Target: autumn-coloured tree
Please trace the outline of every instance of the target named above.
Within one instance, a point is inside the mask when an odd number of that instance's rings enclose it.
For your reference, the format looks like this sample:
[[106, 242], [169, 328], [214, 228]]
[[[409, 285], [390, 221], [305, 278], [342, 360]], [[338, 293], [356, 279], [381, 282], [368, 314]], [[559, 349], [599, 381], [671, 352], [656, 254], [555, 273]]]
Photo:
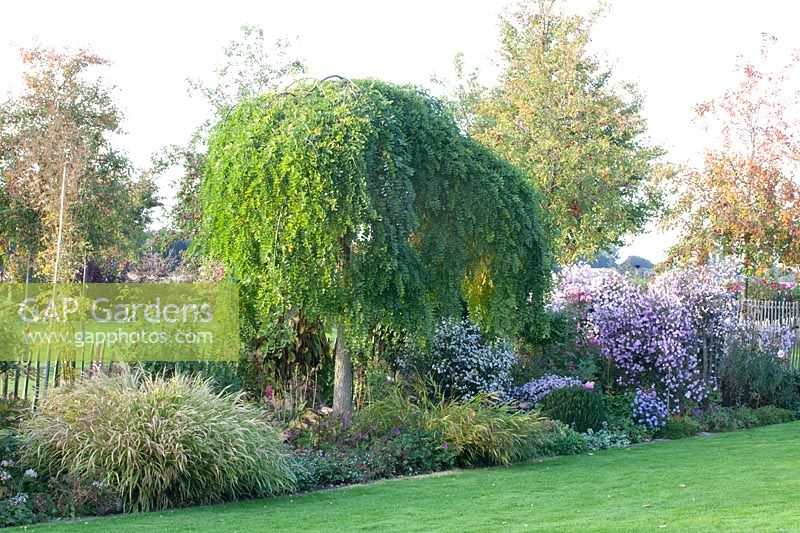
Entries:
[[109, 89], [93, 71], [107, 64], [105, 60], [87, 51], [65, 52], [42, 48], [22, 50], [24, 88], [20, 94], [0, 104], [0, 204], [4, 222], [0, 229], [4, 274], [8, 277], [52, 276], [59, 256], [61, 278], [69, 279], [91, 259], [111, 255], [125, 257], [142, 242], [150, 208], [155, 205], [154, 188], [149, 179], [133, 180], [131, 164], [126, 156], [112, 146], [109, 136], [120, 132], [121, 115], [114, 102]]
[[759, 272], [775, 264], [798, 265], [800, 260], [800, 123], [790, 107], [797, 104], [799, 93], [792, 88], [797, 81], [791, 77], [797, 74], [796, 63], [800, 55], [795, 54], [787, 65], [774, 69], [775, 37], [764, 36], [759, 62], [740, 60], [737, 70], [740, 76], [738, 84], [720, 97], [698, 105], [696, 109], [698, 119], [709, 134], [709, 139], [718, 139], [718, 144], [707, 147], [702, 169], [691, 169], [681, 174], [671, 183], [676, 202], [666, 219], [667, 225], [681, 229], [680, 241], [671, 250], [671, 258], [677, 262], [703, 263], [716, 254], [731, 255], [741, 259], [747, 273]]
[[529, 0], [519, 4], [518, 8], [501, 18], [501, 73], [498, 85], [491, 90], [480, 87], [475, 76], [465, 78], [459, 57], [456, 66], [462, 84], [451, 91], [455, 104], [454, 114], [469, 133], [525, 171], [533, 185], [542, 193], [543, 209], [549, 221], [553, 252], [559, 262], [566, 264], [621, 245], [625, 236], [639, 231], [658, 210], [660, 197], [651, 181], [661, 169], [657, 162], [663, 151], [645, 142], [646, 124], [641, 112], [641, 100], [632, 84], [612, 84], [612, 73], [589, 53], [590, 32], [598, 14], [586, 17], [561, 13], [554, 0]]

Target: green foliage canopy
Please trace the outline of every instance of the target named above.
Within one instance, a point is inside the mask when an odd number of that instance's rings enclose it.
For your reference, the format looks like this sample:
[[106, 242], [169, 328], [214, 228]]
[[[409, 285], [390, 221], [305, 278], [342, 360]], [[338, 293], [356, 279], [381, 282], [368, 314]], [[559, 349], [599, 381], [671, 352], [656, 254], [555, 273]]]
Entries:
[[481, 87], [475, 73], [466, 76], [460, 58], [456, 60], [457, 85], [451, 89], [454, 111], [466, 131], [526, 172], [529, 180], [541, 193], [554, 253], [561, 265], [622, 244], [627, 235], [640, 231], [659, 210], [662, 201], [655, 183], [672, 172], [661, 160], [663, 149], [649, 145], [641, 98], [632, 84], [614, 84], [613, 72], [589, 52], [591, 32], [597, 13], [587, 18], [562, 12], [560, 4], [554, 0], [526, 0], [501, 18], [500, 76], [495, 87]]
[[276, 319], [300, 308], [310, 317], [347, 323], [353, 331], [365, 331], [379, 322], [412, 333], [431, 331], [436, 318], [461, 314], [465, 302], [472, 318], [491, 333], [512, 334], [537, 324], [550, 268], [536, 194], [516, 169], [478, 143], [463, 135], [441, 103], [416, 89], [374, 81], [325, 80], [316, 84], [301, 84], [288, 93], [266, 95], [239, 105], [214, 128], [209, 143], [207, 174], [201, 189], [203, 217], [199, 244], [210, 257], [225, 264], [230, 275], [239, 282], [256, 316]]

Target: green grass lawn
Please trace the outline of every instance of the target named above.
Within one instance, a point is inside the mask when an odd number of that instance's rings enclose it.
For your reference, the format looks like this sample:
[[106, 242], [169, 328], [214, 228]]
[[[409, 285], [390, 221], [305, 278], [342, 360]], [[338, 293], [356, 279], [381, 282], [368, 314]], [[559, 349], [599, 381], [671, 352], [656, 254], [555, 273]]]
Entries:
[[390, 480], [373, 484], [242, 503], [42, 525], [35, 529], [54, 528], [60, 531], [154, 531], [167, 532], [198, 531], [254, 532], [259, 531], [341, 531], [364, 530], [456, 531], [605, 530], [609, 531], [702, 530], [795, 530], [800, 527], [800, 422], [740, 432], [708, 436], [523, 464], [511, 467], [452, 472], [436, 476]]

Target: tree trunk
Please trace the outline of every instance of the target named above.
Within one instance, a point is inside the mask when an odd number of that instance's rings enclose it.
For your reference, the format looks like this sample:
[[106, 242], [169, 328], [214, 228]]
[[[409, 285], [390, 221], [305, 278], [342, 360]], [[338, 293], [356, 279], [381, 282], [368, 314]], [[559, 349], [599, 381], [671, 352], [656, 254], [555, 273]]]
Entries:
[[336, 415], [345, 415], [352, 412], [353, 402], [353, 381], [352, 364], [350, 356], [345, 347], [344, 340], [344, 329], [340, 324], [336, 329], [336, 339], [334, 347], [335, 364], [334, 371], [333, 412]]

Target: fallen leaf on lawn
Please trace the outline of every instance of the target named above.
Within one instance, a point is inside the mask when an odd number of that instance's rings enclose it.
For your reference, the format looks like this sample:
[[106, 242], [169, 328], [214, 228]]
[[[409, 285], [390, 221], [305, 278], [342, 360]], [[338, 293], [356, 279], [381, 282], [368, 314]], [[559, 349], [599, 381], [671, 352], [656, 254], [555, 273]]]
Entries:
[[644, 508], [648, 508], [652, 507], [652, 504], [648, 503], [647, 503], [642, 506]]
[[667, 527], [667, 524], [662, 524], [658, 526], [660, 527], [658, 528], [662, 528], [662, 529]]
[[678, 487], [682, 488], [686, 488], [686, 485], [682, 483], [678, 485], [680, 486]]

